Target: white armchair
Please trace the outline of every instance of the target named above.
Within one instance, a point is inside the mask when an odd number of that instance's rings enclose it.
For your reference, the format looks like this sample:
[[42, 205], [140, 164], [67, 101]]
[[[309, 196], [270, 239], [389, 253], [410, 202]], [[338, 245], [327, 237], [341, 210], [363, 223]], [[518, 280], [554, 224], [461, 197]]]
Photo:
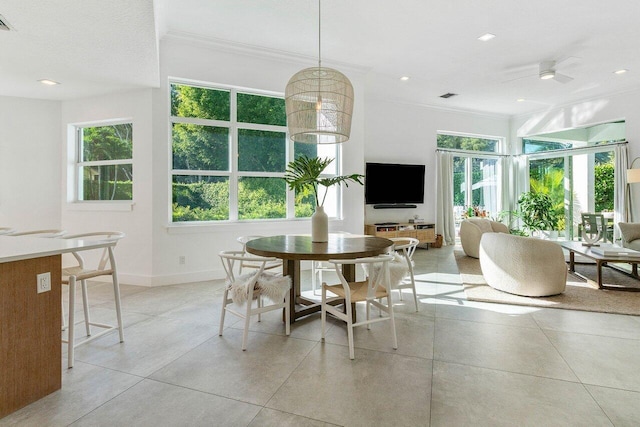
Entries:
[[618, 226], [620, 230], [622, 238], [622, 246], [633, 250], [640, 251], [640, 223], [627, 223], [619, 222]]
[[479, 251], [480, 241], [483, 234], [489, 232], [509, 233], [509, 230], [507, 226], [501, 223], [484, 218], [470, 218], [462, 221], [459, 234], [462, 247], [466, 255], [475, 258], [479, 258]]
[[566, 289], [567, 267], [561, 246], [552, 241], [501, 233], [484, 233], [480, 245], [480, 263], [483, 275], [488, 285], [496, 289], [513, 294], [534, 297], [548, 296], [562, 293]]

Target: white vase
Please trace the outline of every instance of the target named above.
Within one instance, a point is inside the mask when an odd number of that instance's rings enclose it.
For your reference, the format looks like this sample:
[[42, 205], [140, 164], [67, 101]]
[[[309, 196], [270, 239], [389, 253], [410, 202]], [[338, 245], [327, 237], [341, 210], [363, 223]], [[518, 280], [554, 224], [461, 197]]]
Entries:
[[315, 211], [311, 218], [312, 228], [312, 242], [328, 242], [328, 217], [324, 210], [323, 206], [317, 206]]

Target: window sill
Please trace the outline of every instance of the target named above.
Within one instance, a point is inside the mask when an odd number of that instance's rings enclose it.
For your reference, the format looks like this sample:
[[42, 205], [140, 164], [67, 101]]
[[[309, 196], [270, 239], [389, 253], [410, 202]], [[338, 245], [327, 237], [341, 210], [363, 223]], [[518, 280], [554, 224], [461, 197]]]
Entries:
[[[310, 233], [310, 218], [301, 218], [297, 219], [265, 220], [247, 221], [223, 221], [216, 223], [211, 222], [197, 223], [171, 223], [166, 225], [167, 234], [189, 234], [213, 232], [218, 232], [221, 230], [232, 232], [241, 232], [259, 234], [270, 234], [265, 231], [265, 227], [272, 227], [275, 229], [282, 227], [287, 229], [289, 234]], [[330, 218], [328, 223], [341, 225], [344, 220], [337, 218]]]
[[93, 201], [89, 202], [71, 202], [67, 203], [67, 210], [74, 211], [132, 211], [135, 203], [132, 201]]

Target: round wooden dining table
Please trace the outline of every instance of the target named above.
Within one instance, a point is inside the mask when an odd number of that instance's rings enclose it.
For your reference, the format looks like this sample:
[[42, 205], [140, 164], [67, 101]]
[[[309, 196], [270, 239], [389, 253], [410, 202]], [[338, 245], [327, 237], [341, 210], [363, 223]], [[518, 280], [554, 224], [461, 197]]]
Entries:
[[[292, 323], [299, 318], [321, 310], [320, 303], [316, 300], [307, 299], [301, 296], [300, 277], [300, 261], [324, 261], [332, 259], [353, 259], [374, 256], [386, 253], [393, 249], [394, 242], [385, 238], [361, 235], [343, 234], [329, 234], [328, 242], [321, 243], [313, 242], [310, 235], [281, 235], [258, 238], [246, 243], [246, 251], [255, 255], [278, 258], [283, 260], [283, 275], [290, 276], [292, 283], [290, 302], [290, 322]], [[355, 265], [343, 265], [343, 275], [347, 281], [355, 281]], [[296, 310], [296, 305], [304, 307]]]

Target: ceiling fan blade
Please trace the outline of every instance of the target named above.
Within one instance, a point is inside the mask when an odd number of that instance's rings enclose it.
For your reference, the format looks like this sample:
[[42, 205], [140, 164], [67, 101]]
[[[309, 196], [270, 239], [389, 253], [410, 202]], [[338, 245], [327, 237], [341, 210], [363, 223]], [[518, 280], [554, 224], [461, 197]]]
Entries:
[[555, 69], [557, 69], [561, 67], [564, 68], [571, 67], [571, 66], [576, 64], [581, 61], [582, 58], [573, 56], [568, 56], [557, 61], [555, 65]]
[[501, 83], [507, 83], [522, 79], [527, 78], [533, 77], [539, 75], [536, 73], [532, 74], [522, 75], [521, 76], [505, 80], [502, 80]]
[[555, 72], [554, 80], [564, 84], [564, 83], [568, 83], [572, 81], [573, 79], [573, 78], [566, 75]]

